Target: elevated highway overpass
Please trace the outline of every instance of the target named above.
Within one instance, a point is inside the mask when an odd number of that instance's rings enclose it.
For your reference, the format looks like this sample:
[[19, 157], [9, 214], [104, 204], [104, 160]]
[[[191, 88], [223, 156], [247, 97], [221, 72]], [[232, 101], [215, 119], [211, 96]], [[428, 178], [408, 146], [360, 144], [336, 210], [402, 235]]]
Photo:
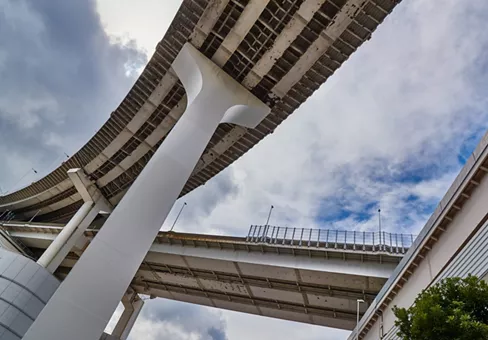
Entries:
[[[24, 340], [97, 340], [119, 302], [132, 303], [124, 294], [138, 272], [163, 222], [177, 198], [200, 186], [231, 164], [270, 133], [324, 83], [373, 33], [377, 27], [394, 8], [400, 0], [184, 0], [173, 21], [147, 65], [127, 95], [101, 128], [83, 147], [59, 167], [38, 181], [24, 188], [0, 197], [0, 214], [22, 221], [67, 223], [36, 263], [51, 274], [56, 272], [90, 225], [103, 222], [103, 226], [67, 276], [25, 334]], [[351, 329], [350, 302], [329, 298], [323, 303], [342, 306], [343, 318], [335, 319], [333, 310], [329, 310], [324, 322]], [[294, 303], [306, 305], [301, 313], [315, 310], [304, 294], [298, 295]], [[364, 244], [364, 249], [351, 249], [357, 253], [388, 252], [386, 248], [374, 249]], [[323, 254], [342, 252], [344, 259], [350, 250], [347, 246], [342, 249], [327, 250]], [[266, 247], [278, 248], [285, 246], [267, 242]], [[264, 315], [270, 306], [258, 305]], [[100, 214], [110, 214], [106, 221], [100, 218]], [[295, 282], [301, 287], [300, 278], [295, 274]], [[261, 242], [274, 238], [265, 234]], [[393, 257], [400, 256], [397, 245]], [[284, 301], [279, 306], [290, 305], [291, 301]], [[388, 266], [387, 262], [381, 262], [380, 267]], [[222, 292], [231, 297], [222, 285]], [[257, 302], [259, 297], [252, 297], [251, 301]]]
[[[137, 293], [265, 316], [343, 329], [352, 330], [356, 322], [356, 299], [363, 299], [367, 303], [360, 305], [361, 316], [385, 283], [411, 244], [412, 235], [391, 234], [385, 233], [382, 238], [385, 242], [380, 242], [378, 233], [370, 233], [321, 230], [270, 227], [268, 232], [264, 232], [264, 226], [252, 226], [247, 237], [235, 237], [164, 232], [159, 233], [131, 283], [130, 287]], [[28, 248], [33, 257], [38, 258], [59, 234], [63, 225], [50, 224], [7, 222], [0, 226], [17, 242]], [[66, 277], [96, 233], [97, 229], [87, 229], [84, 234], [83, 240], [76, 245], [55, 271], [55, 275], [61, 280]], [[286, 237], [285, 229], [290, 229]]]
[[[19, 221], [4, 223], [0, 233], [1, 247], [24, 254], [19, 263], [29, 256], [41, 260], [43, 276], [53, 273], [64, 281], [39, 315], [30, 329], [23, 327], [27, 340], [97, 340], [117, 304], [121, 299], [126, 307], [118, 334], [106, 339], [123, 339], [141, 307], [138, 293], [286, 319], [347, 329], [354, 327], [355, 299], [362, 298], [367, 303], [359, 305], [361, 318], [350, 339], [397, 339], [391, 306], [409, 307], [420, 291], [446, 277], [473, 274], [485, 279], [488, 274], [488, 215], [486, 203], [488, 196], [488, 139], [485, 135], [413, 244], [403, 237], [378, 236], [369, 238], [356, 234], [327, 236], [299, 231], [300, 238], [287, 240], [287, 230], [266, 228], [252, 230], [246, 238], [237, 238], [157, 232], [164, 214], [157, 215], [163, 202], [166, 208], [176, 199], [203, 184], [237, 159], [269, 134], [331, 76], [374, 31], [399, 1], [382, 0], [184, 0], [173, 22], [144, 71], [126, 97], [92, 139], [60, 167], [37, 182], [0, 198], [0, 215]], [[153, 210], [135, 204], [142, 196], [139, 183], [147, 179], [148, 167], [165, 149], [168, 156], [168, 142], [182, 124], [196, 96], [181, 65], [184, 57], [190, 64], [209, 65], [241, 94], [267, 107], [271, 111], [249, 126], [239, 125], [239, 119], [221, 120], [196, 161], [186, 163], [184, 181], [170, 200], [158, 201], [163, 190], [153, 191], [149, 185], [144, 187], [154, 202]], [[100, 230], [99, 212], [112, 213]], [[168, 182], [170, 171], [158, 171], [159, 182]], [[177, 145], [187, 146], [191, 144], [180, 132]], [[166, 162], [160, 162], [160, 168], [167, 170]], [[89, 229], [94, 219], [97, 229]], [[0, 322], [0, 331], [7, 330]], [[206, 79], [216, 80], [207, 73]]]
[[273, 132], [279, 124], [291, 114], [354, 53], [360, 45], [369, 39], [376, 28], [400, 1], [393, 0], [184, 0], [171, 25], [145, 68], [127, 95], [96, 134], [77, 152], [48, 175], [24, 188], [0, 197], [0, 213], [8, 210], [13, 212], [17, 220], [29, 220], [35, 216], [34, 221], [67, 222], [83, 204], [82, 198], [67, 176], [67, 170], [80, 167], [114, 206], [118, 203], [185, 111], [187, 98], [185, 88], [172, 68], [172, 64], [178, 53], [187, 41], [271, 108], [271, 112], [253, 129], [227, 123], [219, 125], [180, 194], [184, 195], [205, 183], [244, 154], [265, 137]]

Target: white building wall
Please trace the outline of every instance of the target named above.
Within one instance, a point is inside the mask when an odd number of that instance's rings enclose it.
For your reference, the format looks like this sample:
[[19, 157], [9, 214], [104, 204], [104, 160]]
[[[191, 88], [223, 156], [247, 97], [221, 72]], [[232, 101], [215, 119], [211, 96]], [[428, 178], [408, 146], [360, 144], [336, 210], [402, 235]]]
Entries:
[[[403, 287], [389, 304], [389, 308], [384, 313], [383, 318], [385, 335], [394, 327], [395, 317], [391, 309], [395, 305], [402, 307], [408, 307], [412, 305], [414, 300], [421, 290], [427, 288], [453, 258], [454, 254], [458, 251], [471, 234], [484, 219], [488, 211], [488, 179], [485, 177], [480, 184], [471, 197], [456, 216], [447, 229], [435, 244]], [[379, 321], [379, 319], [372, 330], [368, 332], [364, 339], [369, 340], [378, 339], [378, 332], [376, 331]], [[488, 243], [483, 243], [485, 249]], [[388, 336], [388, 338], [395, 338]]]

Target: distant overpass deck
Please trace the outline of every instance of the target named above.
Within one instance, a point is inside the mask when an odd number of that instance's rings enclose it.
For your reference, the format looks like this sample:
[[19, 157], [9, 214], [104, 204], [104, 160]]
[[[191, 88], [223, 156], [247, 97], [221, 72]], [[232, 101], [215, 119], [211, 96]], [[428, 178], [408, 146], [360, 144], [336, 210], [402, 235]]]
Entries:
[[[351, 330], [355, 326], [356, 310], [356, 298], [364, 299], [367, 303], [361, 306], [361, 314], [366, 310], [403, 256], [402, 252], [390, 247], [390, 243], [378, 244], [373, 248], [365, 242], [371, 234], [350, 232], [351, 240], [337, 236], [337, 243], [328, 242], [323, 238], [314, 243], [308, 243], [308, 239], [300, 244], [298, 235], [317, 235], [317, 230], [295, 228], [296, 238], [291, 233], [285, 238], [283, 227], [276, 238], [266, 237], [267, 233], [261, 233], [262, 238], [236, 237], [168, 232], [160, 232], [130, 286], [139, 293], [260, 315]], [[43, 252], [62, 229], [62, 225], [11, 222], [2, 224], [2, 228], [15, 240], [21, 243], [38, 256]], [[87, 245], [79, 244], [69, 255], [55, 273], [61, 279], [67, 275]], [[89, 241], [98, 231], [91, 228], [84, 233]], [[335, 235], [329, 239], [336, 240], [336, 231], [321, 230], [321, 234]], [[364, 249], [361, 242], [352, 243], [355, 233], [358, 240], [365, 240]], [[250, 227], [250, 235], [259, 230], [260, 226]], [[392, 234], [392, 238], [410, 237]]]
[[48, 175], [26, 187], [0, 197], [0, 213], [10, 210], [17, 220], [30, 220], [34, 215], [36, 221], [65, 222], [82, 206], [82, 200], [65, 173], [71, 168], [82, 168], [98, 186], [106, 198], [114, 205], [118, 203], [186, 109], [186, 93], [171, 66], [176, 56], [187, 41], [191, 44], [272, 109], [271, 113], [254, 129], [221, 123], [181, 193], [183, 195], [200, 186], [235, 161], [270, 133], [309, 97], [370, 37], [377, 27], [394, 8], [400, 0], [184, 0], [171, 25], [144, 70], [127, 95], [96, 134], [77, 152]]

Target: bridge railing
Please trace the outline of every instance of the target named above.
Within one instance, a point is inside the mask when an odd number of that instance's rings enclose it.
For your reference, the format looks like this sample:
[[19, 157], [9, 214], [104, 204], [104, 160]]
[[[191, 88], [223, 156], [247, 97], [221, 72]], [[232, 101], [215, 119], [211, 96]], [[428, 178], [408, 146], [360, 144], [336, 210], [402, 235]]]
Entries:
[[251, 225], [246, 241], [253, 243], [262, 243], [303, 247], [325, 248], [330, 249], [342, 249], [362, 251], [379, 251], [397, 254], [404, 254], [414, 242], [416, 236], [412, 234], [403, 234], [383, 232], [352, 231], [302, 228], [255, 225]]

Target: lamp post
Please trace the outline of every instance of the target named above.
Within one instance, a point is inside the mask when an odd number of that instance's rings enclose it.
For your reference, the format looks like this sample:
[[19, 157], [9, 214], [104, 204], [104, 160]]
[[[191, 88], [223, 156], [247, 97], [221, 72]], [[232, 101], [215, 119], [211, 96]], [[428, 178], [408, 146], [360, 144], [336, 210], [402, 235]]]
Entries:
[[172, 226], [169, 231], [170, 232], [172, 231], [176, 224], [176, 223], [178, 220], [184, 208], [187, 204], [185, 201], [179, 212]]
[[382, 236], [381, 219], [381, 209], [378, 209], [378, 218], [379, 234], [379, 241], [380, 251], [382, 248]]
[[275, 208], [273, 207], [275, 206], [271, 205], [267, 219], [266, 223], [263, 230], [263, 242], [266, 239], [268, 226], [272, 211]]
[[272, 211], [274, 208], [274, 207], [275, 206], [271, 205], [267, 219], [265, 227], [266, 226], [268, 226]]
[[364, 303], [366, 302], [362, 299], [357, 299], [357, 317], [356, 334], [356, 339], [359, 340], [359, 327], [358, 329], [359, 325], [359, 307], [360, 303]]

